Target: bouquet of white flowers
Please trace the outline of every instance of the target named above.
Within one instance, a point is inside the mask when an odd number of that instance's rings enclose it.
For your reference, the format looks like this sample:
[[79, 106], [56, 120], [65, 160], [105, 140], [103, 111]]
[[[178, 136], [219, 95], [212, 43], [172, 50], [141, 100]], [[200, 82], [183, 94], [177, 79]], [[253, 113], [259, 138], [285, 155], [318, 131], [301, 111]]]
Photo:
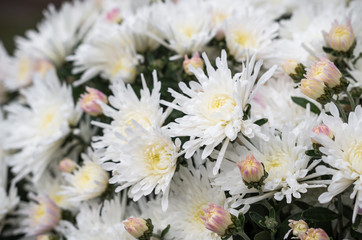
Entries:
[[65, 3], [58, 9], [50, 4], [36, 30], [28, 30], [23, 37], [16, 37], [16, 52], [10, 57], [0, 42], [0, 239], [100, 240], [131, 239], [151, 240], [268, 239], [362, 239], [362, 0], [282, 0], [278, 1], [256, 0], [168, 0], [164, 1], [138, 0], [74, 0]]

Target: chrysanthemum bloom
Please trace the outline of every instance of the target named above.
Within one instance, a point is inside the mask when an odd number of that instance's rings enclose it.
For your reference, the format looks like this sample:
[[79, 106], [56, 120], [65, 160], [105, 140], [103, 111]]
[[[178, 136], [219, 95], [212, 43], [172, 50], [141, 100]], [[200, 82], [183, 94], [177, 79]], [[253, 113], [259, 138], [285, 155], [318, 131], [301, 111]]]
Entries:
[[328, 240], [330, 239], [326, 232], [323, 229], [319, 228], [315, 229], [313, 228], [309, 228], [307, 232], [299, 236], [301, 240]]
[[203, 160], [209, 156], [218, 145], [222, 142], [222, 147], [218, 156], [216, 164], [213, 170], [214, 175], [218, 172], [225, 151], [229, 142], [235, 140], [238, 134], [241, 133], [252, 139], [255, 135], [264, 136], [260, 132], [260, 127], [253, 123], [252, 119], [248, 119], [244, 114], [244, 110], [254, 96], [256, 92], [274, 73], [276, 66], [273, 67], [261, 76], [257, 83], [256, 82], [262, 62], [261, 60], [255, 63], [255, 55], [246, 61], [241, 72], [236, 74], [232, 77], [227, 64], [227, 58], [226, 53], [223, 49], [221, 57], [216, 59], [216, 63], [217, 69], [214, 69], [210, 63], [205, 53], [203, 55], [207, 70], [208, 76], [200, 69], [191, 69], [197, 78], [199, 82], [191, 82], [188, 88], [185, 83], [180, 83], [179, 86], [183, 94], [181, 94], [173, 90], [169, 90], [175, 99], [173, 103], [165, 102], [162, 103], [186, 114], [184, 117], [176, 119], [175, 122], [168, 125], [170, 131], [173, 136], [189, 136], [190, 140], [186, 142], [183, 146], [186, 152], [185, 158], [190, 158], [198, 148], [205, 146], [202, 155]]
[[74, 55], [69, 56], [67, 59], [73, 61], [75, 66], [72, 71], [75, 74], [82, 73], [80, 79], [74, 82], [75, 85], [79, 85], [89, 80], [98, 75], [105, 79], [112, 81], [119, 79], [128, 83], [133, 82], [136, 76], [136, 68], [138, 61], [131, 38], [130, 32], [123, 26], [113, 25], [109, 26], [107, 25], [99, 27], [98, 31], [107, 33], [106, 35], [99, 33], [93, 34], [88, 40], [83, 42], [77, 49]]
[[4, 129], [8, 136], [4, 140], [4, 149], [9, 150], [20, 150], [8, 156], [8, 163], [17, 179], [21, 179], [31, 173], [34, 181], [38, 181], [50, 162], [58, 157], [62, 154], [59, 150], [65, 139], [71, 132], [71, 126], [75, 126], [79, 120], [81, 113], [80, 109], [76, 109], [74, 105], [71, 89], [64, 84], [61, 84], [53, 69], [46, 74], [45, 78], [38, 76], [30, 88], [20, 91], [25, 98], [26, 106], [19, 103], [15, 103], [6, 107], [5, 110], [9, 112], [7, 120], [10, 123], [8, 129]]
[[[258, 138], [251, 139], [251, 143], [243, 137], [241, 141], [248, 149], [237, 144], [231, 145], [225, 154], [225, 165], [221, 165], [221, 172], [215, 179], [215, 185], [221, 187], [224, 191], [228, 191], [231, 196], [229, 200], [233, 202], [231, 206], [237, 213], [230, 212], [235, 215], [238, 213], [238, 209], [241, 205], [248, 205], [273, 196], [278, 202], [285, 198], [287, 203], [291, 203], [293, 198], [299, 198], [308, 191], [309, 188], [313, 188], [325, 186], [323, 181], [311, 180], [322, 174], [307, 174], [322, 160], [316, 160], [310, 163], [310, 158], [304, 152], [311, 148], [311, 142], [309, 136], [300, 133], [303, 133], [310, 129], [302, 128], [303, 122], [301, 126], [293, 127], [294, 132], [289, 128], [282, 129], [280, 135], [271, 131], [268, 143]], [[255, 188], [249, 189], [241, 178], [237, 164], [241, 158], [245, 158], [250, 152], [263, 164], [268, 175], [264, 181], [264, 185], [262, 190], [265, 194], [254, 196], [247, 196], [246, 193], [259, 193]]]
[[237, 15], [226, 20], [225, 25], [225, 38], [227, 46], [229, 52], [236, 60], [240, 62], [244, 60], [248, 52], [252, 54], [256, 54], [257, 58], [259, 59], [263, 57], [263, 53], [270, 45], [273, 39], [277, 36], [278, 26], [268, 15], [264, 10], [262, 13], [255, 10], [253, 12], [251, 7], [246, 7], [245, 9], [241, 9], [240, 13], [234, 15]]
[[[225, 195], [223, 191], [218, 187], [213, 187], [210, 182], [207, 171], [202, 165], [199, 169], [195, 169], [190, 160], [188, 168], [180, 167], [180, 169], [175, 177], [171, 187], [173, 193], [170, 197], [170, 206], [166, 214], [165, 222], [171, 224], [172, 228], [168, 234], [169, 238], [181, 239], [220, 240], [221, 238], [218, 234], [207, 229], [203, 223], [202, 218], [205, 214], [204, 210], [210, 202], [218, 206], [227, 207]], [[199, 156], [197, 161], [201, 160]]]
[[344, 52], [348, 52], [354, 44], [355, 42], [355, 38], [350, 19], [347, 19], [344, 24], [340, 23], [336, 20], [333, 22], [332, 27], [331, 27], [329, 32], [323, 32], [323, 34], [328, 45], [330, 47], [334, 50]]
[[32, 195], [30, 197], [33, 201], [26, 203], [21, 203], [20, 208], [17, 214], [22, 218], [19, 222], [19, 228], [14, 231], [17, 233], [25, 233], [26, 236], [35, 236], [52, 230], [56, 226], [57, 226], [61, 218], [61, 211], [59, 207], [46, 195], [40, 195], [36, 196]]
[[92, 116], [97, 116], [103, 113], [102, 109], [98, 102], [96, 101], [100, 101], [106, 104], [108, 103], [107, 97], [100, 91], [96, 89], [90, 87], [86, 87], [86, 89], [87, 93], [82, 94], [80, 99], [79, 100], [80, 105], [84, 112], [91, 115]]
[[74, 226], [72, 222], [66, 221], [61, 221], [57, 229], [60, 232], [69, 240], [78, 240], [82, 239], [93, 240], [116, 240], [114, 239], [131, 240], [135, 239], [124, 229], [122, 222], [124, 219], [125, 209], [122, 208], [121, 201], [118, 194], [113, 200], [106, 200], [100, 204], [94, 201], [88, 201], [81, 204], [79, 208], [79, 212], [75, 218], [76, 222]]
[[98, 162], [99, 160], [90, 149], [87, 154], [81, 154], [84, 161], [82, 166], [78, 167], [76, 170], [71, 173], [64, 173], [67, 185], [62, 186], [63, 190], [59, 193], [67, 197], [68, 201], [73, 202], [78, 202], [91, 199], [100, 196], [106, 189], [108, 185], [108, 181], [109, 177], [107, 172], [100, 166]]
[[[197, 52], [203, 51], [205, 46], [214, 36], [215, 32], [212, 28], [211, 17], [208, 11], [207, 6], [203, 1], [197, 1], [181, 1], [176, 4], [170, 1], [163, 3], [159, 2], [152, 5], [150, 20], [154, 28], [160, 33], [159, 36], [151, 32], [147, 33], [152, 37], [163, 45], [176, 52], [177, 54], [170, 59], [177, 59], [181, 58], [186, 54], [190, 55]], [[189, 9], [197, 9], [197, 11], [192, 11]]]
[[[128, 233], [134, 237], [134, 238], [138, 239], [143, 236], [147, 239], [148, 237], [149, 239], [151, 235], [152, 237], [152, 232], [153, 226], [150, 226], [149, 225], [145, 219], [141, 218], [137, 218], [131, 217], [132, 218], [127, 218], [123, 223], [124, 227]], [[149, 226], [150, 227], [152, 228], [150, 230]]]
[[213, 232], [217, 233], [217, 234], [222, 237], [226, 234], [225, 233], [229, 226], [233, 225], [233, 224], [230, 213], [220, 206], [216, 205], [212, 203], [209, 203], [207, 207], [203, 209], [205, 214], [200, 216], [206, 228]]
[[361, 163], [362, 155], [362, 107], [358, 106], [349, 115], [347, 124], [340, 120], [338, 108], [334, 105], [330, 105], [330, 111], [332, 115], [322, 114], [323, 123], [334, 133], [334, 139], [331, 139], [328, 135], [322, 134], [313, 136], [314, 139], [323, 146], [319, 150], [324, 154], [322, 160], [333, 168], [317, 168], [321, 173], [333, 175], [331, 183], [328, 187], [328, 191], [319, 196], [318, 200], [322, 203], [330, 202], [335, 196], [345, 191], [350, 186], [353, 184], [353, 191], [350, 195], [350, 199], [355, 199], [355, 203], [353, 211], [352, 220], [354, 223], [359, 207], [362, 207], [362, 183], [361, 179], [362, 173], [362, 167]]

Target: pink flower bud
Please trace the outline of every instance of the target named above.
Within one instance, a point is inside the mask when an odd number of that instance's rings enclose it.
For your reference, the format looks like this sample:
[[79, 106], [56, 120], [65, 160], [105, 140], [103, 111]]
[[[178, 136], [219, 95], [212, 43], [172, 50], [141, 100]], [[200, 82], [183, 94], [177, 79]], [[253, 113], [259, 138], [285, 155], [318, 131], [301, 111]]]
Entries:
[[63, 172], [71, 173], [75, 169], [77, 165], [74, 161], [69, 158], [64, 158], [64, 159], [60, 161], [59, 165], [59, 169]]
[[306, 78], [315, 79], [319, 81], [324, 82], [328, 87], [333, 88], [339, 85], [340, 85], [341, 81], [342, 75], [338, 68], [335, 66], [333, 62], [326, 58], [320, 58], [320, 60], [316, 61], [312, 64], [311, 68], [307, 69], [307, 72], [305, 76]]
[[101, 106], [96, 101], [100, 101], [106, 104], [108, 103], [107, 98], [103, 93], [96, 89], [88, 87], [86, 87], [87, 93], [81, 95], [81, 97], [79, 101], [80, 105], [83, 110], [83, 111], [92, 116], [97, 116], [103, 113]]
[[183, 67], [185, 71], [188, 75], [193, 75], [193, 73], [189, 70], [189, 66], [191, 66], [195, 68], [195, 69], [200, 68], [202, 69], [204, 66], [203, 60], [200, 57], [199, 53], [196, 53], [190, 60], [187, 56], [186, 54], [185, 57], [183, 64]]
[[299, 236], [301, 240], [328, 240], [330, 239], [326, 232], [322, 229], [321, 228], [313, 229], [315, 228], [311, 228], [307, 230], [307, 232]]
[[216, 233], [220, 236], [224, 236], [225, 233], [229, 226], [233, 225], [233, 222], [232, 222], [230, 213], [220, 206], [216, 205], [212, 203], [209, 203], [207, 207], [203, 209], [204, 213], [205, 214], [200, 216], [206, 228]]
[[338, 51], [347, 52], [353, 46], [355, 39], [354, 33], [352, 28], [350, 19], [347, 19], [345, 24], [340, 23], [339, 24], [337, 20], [334, 21], [330, 30], [329, 33], [323, 32], [326, 41], [329, 46], [334, 50]]
[[[332, 132], [326, 125], [322, 124], [321, 125], [314, 127], [312, 131], [318, 135], [319, 135], [323, 134], [328, 136], [329, 138], [333, 139], [334, 136]], [[313, 138], [312, 141], [313, 143], [317, 143]]]
[[312, 79], [308, 78], [306, 79], [302, 79], [301, 82], [300, 89], [304, 95], [316, 100], [317, 99], [321, 97], [325, 92], [325, 85], [321, 81], [311, 78]]
[[127, 218], [127, 220], [123, 222], [125, 228], [127, 232], [135, 238], [137, 239], [144, 235], [146, 231], [148, 231], [149, 230], [146, 220], [142, 218]]
[[113, 9], [109, 11], [106, 15], [106, 17], [105, 17], [108, 22], [115, 23], [119, 23], [123, 20], [122, 19], [119, 8], [113, 8]]
[[264, 175], [264, 168], [260, 162], [256, 160], [252, 153], [251, 154], [247, 156], [245, 160], [243, 160], [239, 163], [237, 163], [243, 179], [246, 183], [259, 182], [260, 180]]
[[307, 232], [308, 228], [308, 226], [306, 222], [302, 220], [297, 221], [293, 220], [289, 220], [289, 224], [288, 226], [292, 229], [293, 235], [297, 237]]

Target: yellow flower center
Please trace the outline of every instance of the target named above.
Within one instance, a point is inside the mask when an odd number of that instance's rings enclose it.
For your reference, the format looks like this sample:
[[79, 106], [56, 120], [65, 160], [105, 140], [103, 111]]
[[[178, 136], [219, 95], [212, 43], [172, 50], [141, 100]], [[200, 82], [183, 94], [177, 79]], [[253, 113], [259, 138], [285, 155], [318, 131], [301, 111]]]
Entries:
[[245, 48], [252, 48], [256, 46], [256, 42], [254, 38], [251, 34], [246, 31], [242, 30], [237, 30], [239, 31], [234, 32], [234, 41]]
[[134, 68], [132, 68], [130, 64], [124, 59], [118, 59], [114, 64], [112, 70], [111, 68], [111, 73], [112, 77], [114, 77], [122, 70], [130, 73], [131, 74], [136, 74], [136, 72]]
[[[278, 152], [278, 153], [271, 155], [267, 158], [267, 161], [263, 162], [265, 169], [268, 173], [269, 174], [268, 179], [273, 179], [282, 177], [282, 180], [285, 180], [285, 174], [288, 170], [288, 158], [289, 156], [284, 152]], [[289, 170], [293, 170], [291, 169], [289, 169]]]
[[350, 164], [351, 170], [361, 175], [362, 173], [362, 142], [358, 142], [350, 147], [346, 152], [346, 159]]
[[188, 38], [191, 38], [195, 33], [196, 35], [196, 30], [193, 26], [187, 25], [186, 26], [182, 26], [180, 29], [183, 34]]
[[160, 143], [152, 145], [145, 149], [144, 154], [145, 158], [150, 170], [158, 172], [167, 170], [171, 164], [172, 160], [171, 147], [166, 143]]
[[219, 94], [221, 95], [217, 95], [212, 98], [211, 99], [209, 102], [209, 110], [213, 111], [217, 111], [221, 108], [225, 106], [226, 107], [231, 108], [233, 108], [228, 110], [232, 110], [236, 105], [235, 101], [227, 95], [225, 94]]
[[344, 26], [339, 26], [335, 28], [332, 34], [333, 38], [339, 38], [348, 37], [350, 33], [349, 33], [348, 29]]
[[190, 219], [193, 223], [202, 225], [203, 226], [204, 226], [203, 222], [201, 218], [201, 216], [205, 216], [204, 207], [207, 206], [207, 203], [202, 203], [204, 204], [200, 204], [195, 207], [193, 213], [192, 218]]

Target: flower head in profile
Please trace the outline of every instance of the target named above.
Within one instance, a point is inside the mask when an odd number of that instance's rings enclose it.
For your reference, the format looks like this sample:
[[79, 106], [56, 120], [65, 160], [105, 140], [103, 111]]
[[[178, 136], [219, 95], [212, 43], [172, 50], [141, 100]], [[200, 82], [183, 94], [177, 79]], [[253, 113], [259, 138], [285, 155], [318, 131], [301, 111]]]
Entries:
[[90, 149], [87, 154], [82, 154], [83, 162], [82, 166], [78, 166], [77, 169], [70, 173], [64, 173], [65, 178], [67, 185], [62, 186], [63, 190], [59, 193], [67, 197], [68, 201], [75, 202], [92, 199], [101, 195], [106, 189], [108, 185], [108, 181], [109, 177], [107, 172], [100, 166], [98, 162], [99, 160]]
[[204, 52], [203, 57], [206, 65], [207, 75], [200, 69], [191, 68], [199, 82], [191, 82], [189, 87], [184, 83], [180, 83], [179, 86], [183, 94], [181, 94], [173, 90], [170, 91], [175, 100], [171, 103], [163, 101], [164, 104], [186, 114], [181, 118], [176, 119], [174, 123], [170, 123], [168, 126], [172, 136], [189, 136], [190, 138], [183, 146], [186, 152], [186, 158], [191, 157], [199, 147], [205, 147], [202, 154], [203, 159], [209, 156], [218, 145], [222, 144], [213, 173], [215, 174], [218, 172], [224, 153], [229, 142], [234, 141], [240, 132], [251, 139], [256, 135], [263, 136], [259, 126], [253, 123], [252, 119], [245, 116], [244, 111], [254, 96], [259, 87], [263, 85], [273, 74], [276, 68], [276, 65], [270, 69], [260, 77], [257, 83], [258, 75], [263, 61], [255, 62], [255, 54], [244, 63], [242, 71], [232, 76], [229, 68], [228, 68], [226, 52], [222, 50], [221, 57], [216, 59], [216, 68], [215, 70]]
[[25, 233], [26, 236], [35, 236], [52, 230], [56, 226], [57, 226], [61, 218], [61, 209], [46, 195], [30, 195], [31, 202], [27, 203], [22, 203], [17, 213], [21, 219], [19, 222], [19, 228], [15, 232], [21, 233]]
[[224, 209], [223, 207], [216, 205], [212, 203], [209, 203], [207, 207], [203, 209], [205, 214], [200, 216], [206, 228], [216, 233], [220, 236], [223, 237], [230, 226], [233, 225], [231, 214]]
[[334, 50], [338, 51], [347, 52], [352, 48], [355, 43], [355, 37], [354, 32], [352, 28], [351, 21], [352, 20], [348, 19], [343, 23], [339, 23], [336, 19], [333, 23], [331, 28], [329, 32], [323, 32], [323, 34], [328, 45], [330, 47]]

